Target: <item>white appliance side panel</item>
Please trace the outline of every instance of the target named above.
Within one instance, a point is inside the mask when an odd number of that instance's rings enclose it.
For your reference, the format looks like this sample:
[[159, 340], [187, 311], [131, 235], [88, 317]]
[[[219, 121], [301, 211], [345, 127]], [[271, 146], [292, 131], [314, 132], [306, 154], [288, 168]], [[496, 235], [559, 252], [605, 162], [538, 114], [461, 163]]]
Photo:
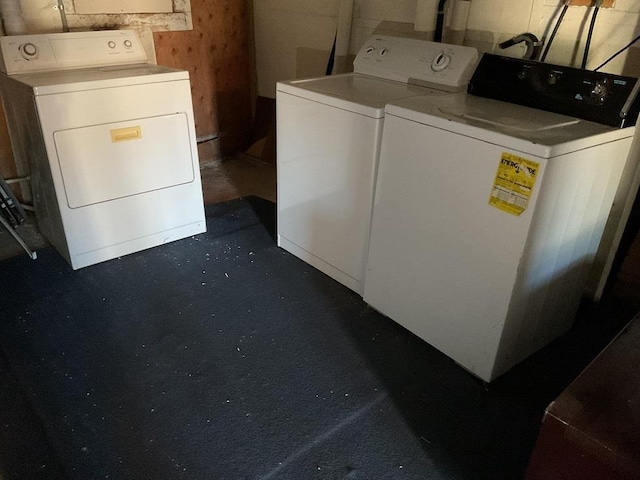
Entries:
[[600, 301], [612, 269], [613, 263], [633, 205], [640, 183], [640, 139], [635, 127], [628, 127], [633, 129], [635, 134], [620, 181], [617, 189], [612, 208], [603, 232], [603, 236], [591, 270], [587, 284], [587, 295], [596, 302]]
[[[502, 331], [506, 317], [520, 259], [523, 252], [539, 190], [535, 187], [528, 208], [518, 217], [488, 205], [489, 198], [504, 148], [467, 137], [387, 115], [384, 129], [374, 207], [370, 245], [364, 292], [365, 301], [425, 340], [482, 379], [490, 381]], [[540, 164], [542, 177], [545, 159], [529, 157]]]
[[498, 356], [495, 375], [499, 375], [565, 332], [571, 327], [592, 266], [623, 170], [631, 141], [630, 137], [621, 140], [600, 145], [578, 152], [553, 158], [548, 161], [540, 198], [537, 205], [529, 238], [514, 292], [514, 298]]
[[13, 153], [20, 176], [30, 176], [31, 191], [23, 188], [23, 198], [27, 201], [32, 200], [35, 210], [39, 229], [53, 246], [68, 260], [69, 256], [58, 205], [57, 193], [53, 187], [52, 175], [48, 165], [47, 154], [41, 130], [34, 98], [31, 91], [9, 77], [0, 74], [0, 84], [2, 88], [3, 104], [10, 136]]
[[[278, 239], [279, 244], [315, 267], [361, 294], [370, 225], [370, 220], [376, 165], [379, 148], [382, 119], [373, 119], [278, 91], [277, 100]], [[298, 248], [286, 248], [292, 243]]]
[[[177, 171], [181, 171], [183, 162], [189, 162], [194, 175], [192, 182], [142, 194], [125, 197], [80, 208], [69, 208], [65, 195], [58, 195], [58, 205], [72, 265], [76, 269], [91, 263], [75, 259], [91, 257], [93, 263], [181, 238], [196, 231], [205, 231], [204, 211], [189, 82], [180, 81], [104, 89], [35, 97], [40, 118], [43, 136], [48, 155], [48, 165], [40, 166], [51, 171], [51, 188], [57, 192], [64, 192], [65, 188], [54, 139], [54, 132], [178, 113], [187, 117], [189, 148], [182, 151], [182, 158], [176, 159]], [[172, 159], [167, 158], [157, 161], [160, 168], [167, 168]], [[121, 172], [124, 177], [130, 171], [136, 175], [144, 173], [133, 169], [127, 169]], [[182, 229], [182, 237], [174, 233], [189, 224], [194, 227]]]
[[55, 132], [54, 138], [69, 208], [76, 208], [194, 181], [194, 175], [187, 119], [185, 112], [164, 116], [138, 119]]
[[[0, 91], [2, 98], [3, 111], [7, 121], [7, 125], [10, 136], [12, 151], [18, 175], [20, 177], [29, 175], [29, 160], [32, 148], [29, 143], [26, 132], [30, 131], [39, 132], [39, 126], [33, 97], [30, 90], [7, 76], [0, 73]], [[32, 201], [28, 192], [22, 192], [27, 194], [26, 201]]]

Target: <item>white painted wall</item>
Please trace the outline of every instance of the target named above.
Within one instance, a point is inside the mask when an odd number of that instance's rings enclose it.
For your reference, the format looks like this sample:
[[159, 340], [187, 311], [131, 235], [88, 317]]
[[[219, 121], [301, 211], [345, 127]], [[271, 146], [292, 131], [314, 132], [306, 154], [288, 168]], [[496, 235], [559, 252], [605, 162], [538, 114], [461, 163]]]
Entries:
[[[331, 49], [336, 29], [340, 0], [253, 0], [256, 49], [256, 63], [259, 95], [274, 98], [276, 81], [296, 78], [301, 53], [312, 49], [326, 54], [313, 56], [317, 62], [325, 62]], [[520, 33], [531, 32], [542, 38], [550, 20], [558, 10], [559, 0], [472, 0], [465, 43], [484, 51], [498, 51], [498, 43]], [[355, 54], [375, 29], [404, 36], [412, 32], [416, 17], [417, 1], [431, 1], [437, 5], [437, 0], [354, 0], [354, 16], [352, 26], [350, 53]], [[640, 33], [640, 0], [617, 0], [613, 9], [600, 9], [591, 46], [589, 67], [594, 68]], [[584, 43], [576, 49], [576, 39], [586, 39], [591, 10], [584, 7], [570, 7], [547, 58], [548, 62], [569, 65], [580, 65]], [[627, 61], [627, 54], [622, 55], [602, 70], [640, 76], [639, 48], [632, 48], [633, 61]], [[523, 48], [514, 47], [508, 51], [499, 52], [517, 56], [522, 54]]]

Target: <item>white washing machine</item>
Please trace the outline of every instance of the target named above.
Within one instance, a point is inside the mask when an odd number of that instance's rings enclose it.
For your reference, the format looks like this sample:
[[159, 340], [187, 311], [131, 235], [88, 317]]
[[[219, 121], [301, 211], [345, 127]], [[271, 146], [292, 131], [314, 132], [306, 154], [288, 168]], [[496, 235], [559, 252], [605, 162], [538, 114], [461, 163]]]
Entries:
[[39, 228], [49, 241], [76, 269], [203, 232], [206, 228], [188, 72], [147, 64], [146, 54], [134, 32], [122, 30], [4, 37], [0, 39], [2, 70], [0, 86], [15, 158], [20, 172], [30, 175], [35, 210]]
[[[489, 382], [570, 328], [627, 158], [635, 127], [619, 128], [564, 115], [465, 94], [419, 97], [392, 102], [387, 108], [378, 175], [364, 293], [364, 300], [444, 353], [484, 381]], [[598, 108], [599, 116], [608, 99], [588, 97], [590, 87], [583, 77], [573, 84], [566, 69], [561, 80], [571, 94], [569, 104], [587, 110]], [[482, 58], [471, 86], [480, 70], [487, 76], [488, 88], [508, 91], [493, 75], [509, 76], [509, 69], [494, 65], [484, 69]], [[513, 72], [515, 90], [529, 99], [539, 92], [526, 90], [521, 67]], [[633, 89], [636, 79], [610, 78], [610, 94], [624, 99], [626, 94], [613, 85], [615, 79]], [[548, 76], [528, 72], [536, 86]], [[564, 93], [554, 88], [555, 103], [560, 103]], [[576, 101], [577, 92], [589, 101]], [[544, 90], [539, 94], [547, 98], [551, 95]]]
[[474, 48], [440, 44], [412, 39], [374, 36], [361, 49], [354, 63], [354, 73], [314, 79], [277, 83], [277, 214], [277, 241], [280, 246], [358, 293], [362, 294], [364, 271], [370, 227], [371, 210], [384, 117], [384, 104], [395, 99], [464, 89], [478, 58]]

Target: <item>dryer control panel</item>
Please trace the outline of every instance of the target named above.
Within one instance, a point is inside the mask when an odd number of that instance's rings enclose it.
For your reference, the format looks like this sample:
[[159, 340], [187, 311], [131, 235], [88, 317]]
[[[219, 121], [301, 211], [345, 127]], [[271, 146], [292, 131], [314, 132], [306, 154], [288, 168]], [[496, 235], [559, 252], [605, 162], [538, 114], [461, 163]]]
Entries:
[[434, 88], [447, 91], [464, 91], [478, 60], [478, 53], [475, 48], [463, 46], [446, 44], [417, 39], [374, 35], [367, 40], [358, 54], [354, 62], [354, 72], [401, 82]]
[[98, 31], [6, 36], [0, 37], [0, 70], [8, 75], [37, 72], [63, 70], [127, 64], [146, 63], [147, 56], [135, 32], [128, 30], [115, 30], [113, 31]]

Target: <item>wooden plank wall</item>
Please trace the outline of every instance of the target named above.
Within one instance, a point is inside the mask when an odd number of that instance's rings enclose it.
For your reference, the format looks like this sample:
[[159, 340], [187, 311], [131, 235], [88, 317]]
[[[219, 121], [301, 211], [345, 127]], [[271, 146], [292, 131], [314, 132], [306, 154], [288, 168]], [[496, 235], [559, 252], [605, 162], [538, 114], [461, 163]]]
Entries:
[[226, 154], [245, 149], [251, 141], [252, 121], [251, 60], [251, 39], [249, 2], [245, 0], [191, 0], [194, 30], [190, 31], [172, 32], [154, 32], [154, 38], [158, 64], [185, 69], [190, 72], [197, 136], [219, 135], [222, 152]]

